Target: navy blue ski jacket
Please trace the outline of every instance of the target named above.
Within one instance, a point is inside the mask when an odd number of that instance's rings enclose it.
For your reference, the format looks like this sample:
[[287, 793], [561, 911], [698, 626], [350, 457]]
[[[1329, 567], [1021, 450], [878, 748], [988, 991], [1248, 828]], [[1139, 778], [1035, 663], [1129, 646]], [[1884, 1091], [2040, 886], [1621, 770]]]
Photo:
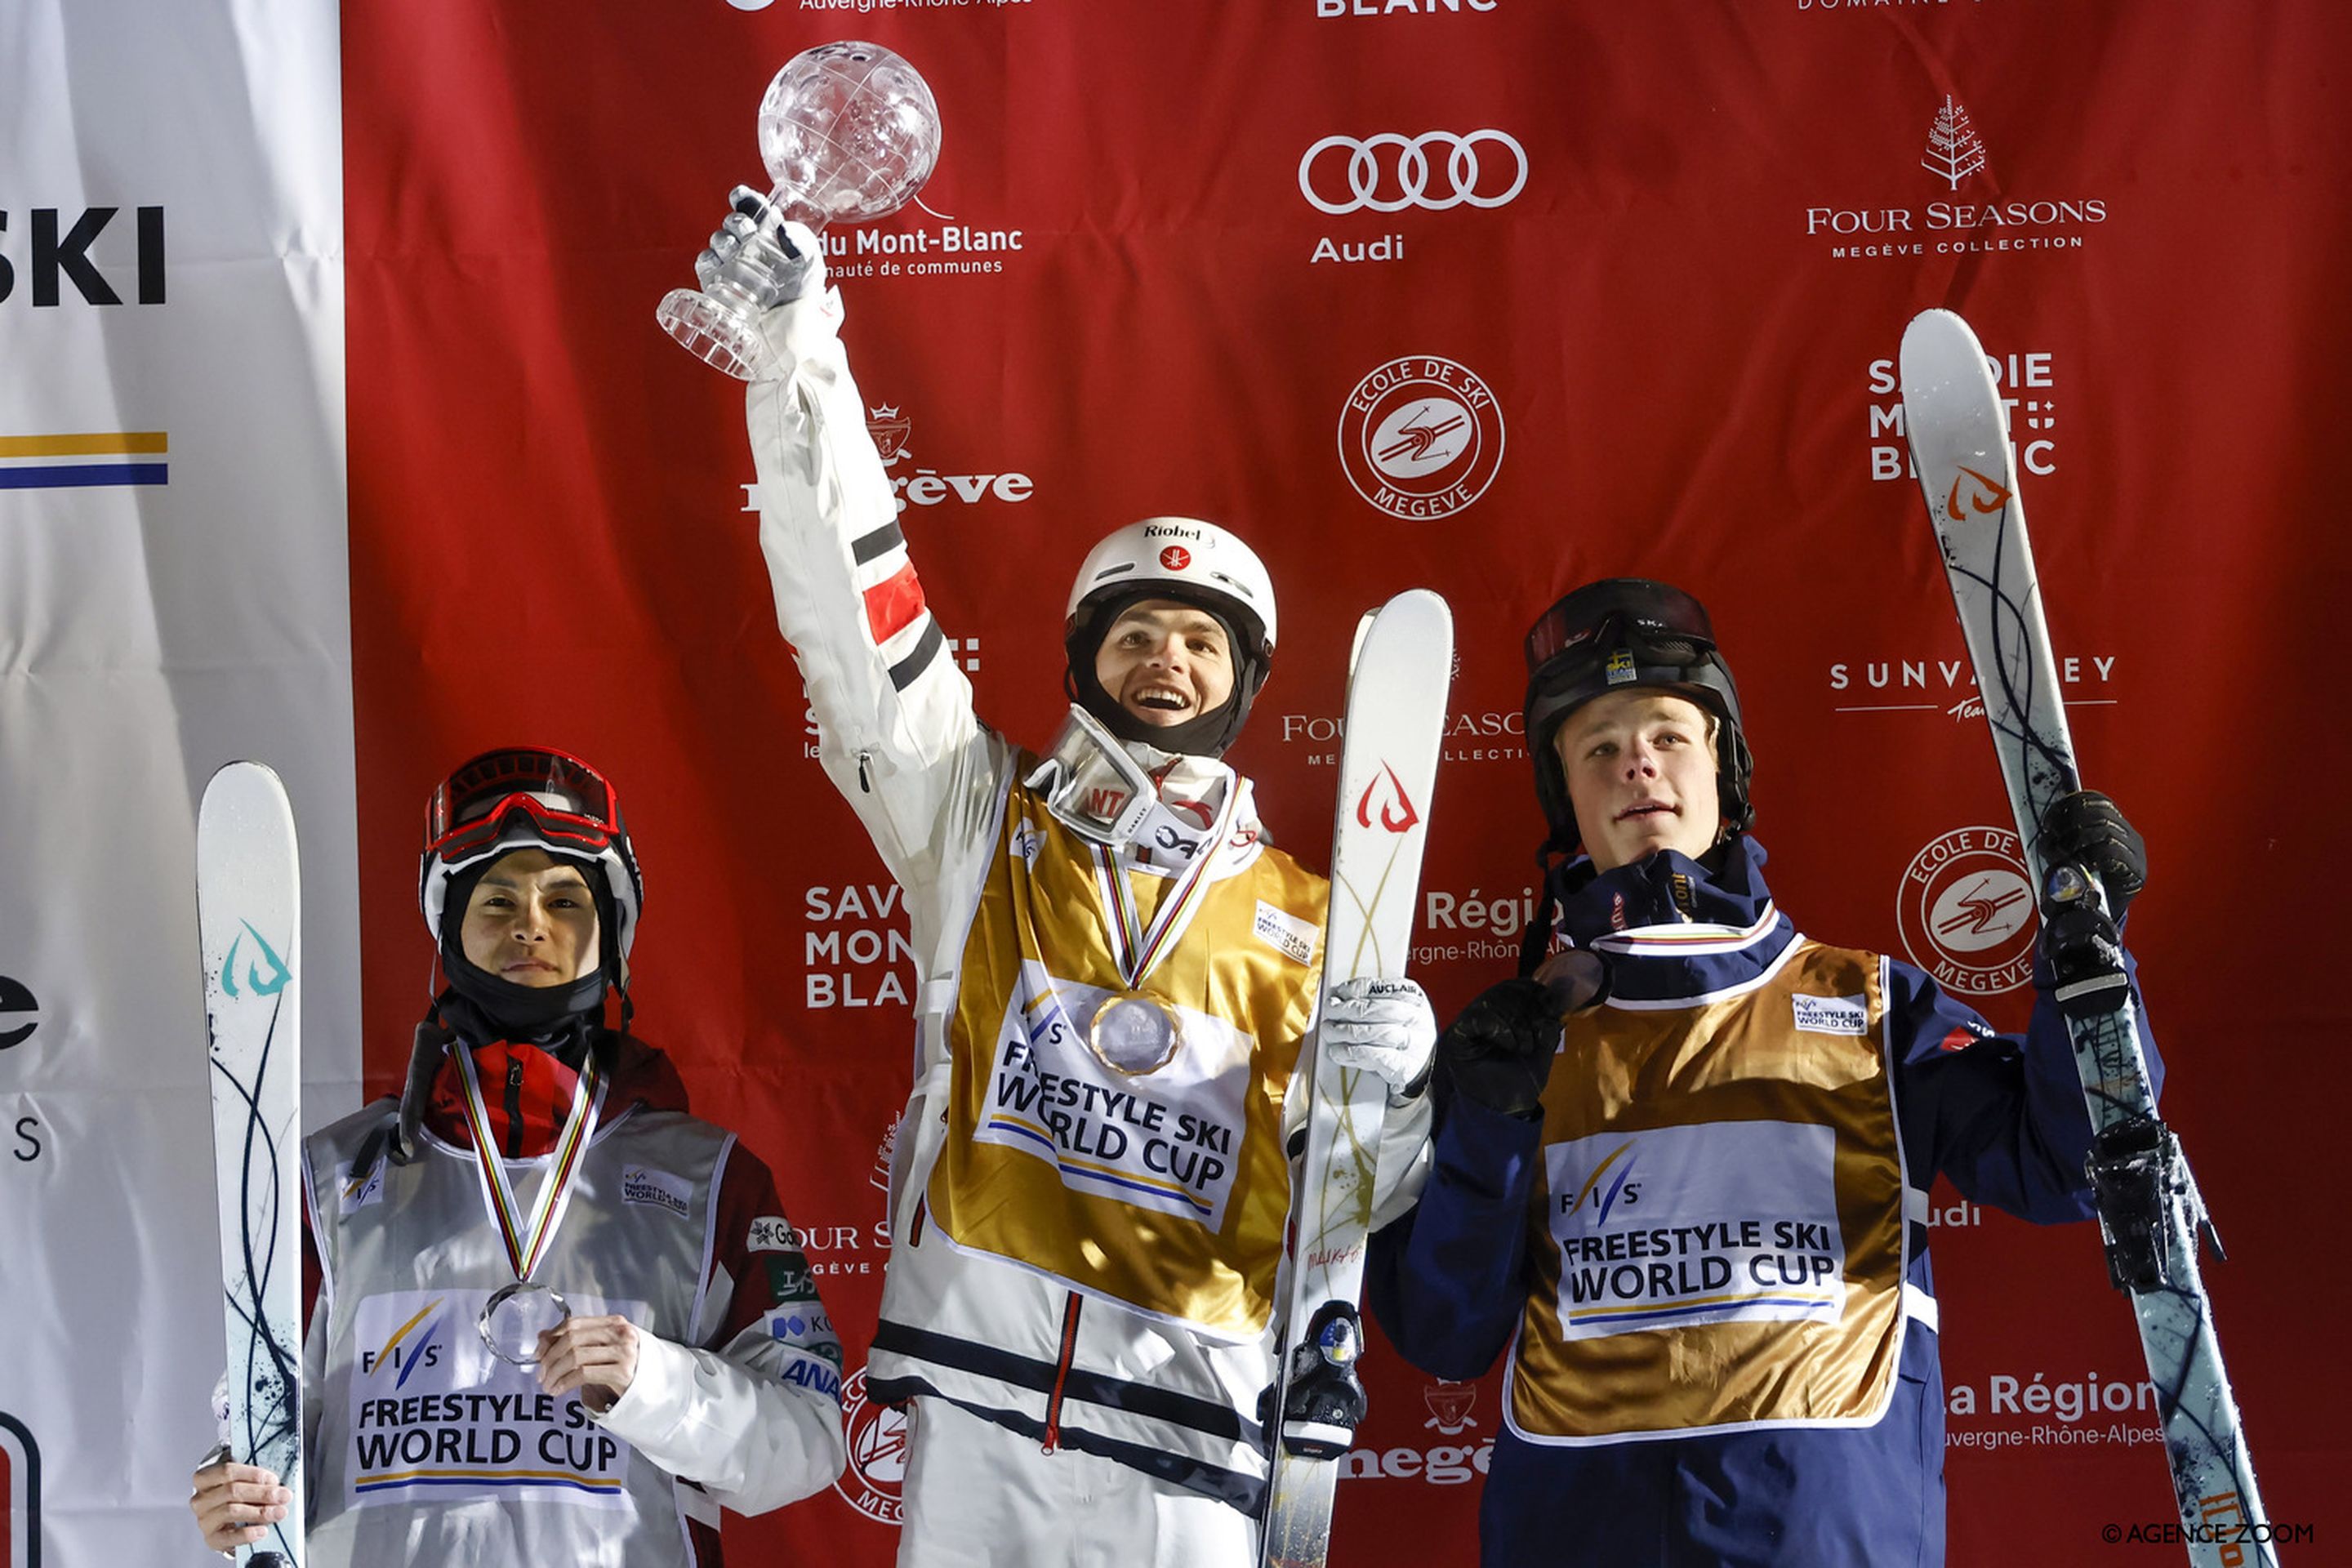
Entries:
[[[2026, 1035], [2002, 1036], [1916, 967], [1889, 961], [1886, 1016], [1897, 1128], [1910, 1182], [1908, 1297], [1916, 1306], [1904, 1337], [1894, 1397], [1882, 1418], [1864, 1427], [1775, 1427], [1562, 1447], [1528, 1442], [1504, 1424], [1481, 1501], [1481, 1563], [1490, 1568], [1742, 1565], [1746, 1568], [1936, 1568], [1944, 1562], [1944, 1400], [1927, 1240], [1925, 1189], [1940, 1171], [1967, 1199], [2042, 1224], [2092, 1216], [2084, 1164], [2092, 1132], [2062, 1018], [2037, 971], [2038, 995]], [[1366, 1281], [1372, 1311], [1403, 1356], [1436, 1377], [1482, 1376], [1512, 1341], [1528, 1300], [1528, 1210], [1539, 1166], [1541, 1123], [1440, 1095], [1431, 1177], [1416, 1208], [1373, 1237]], [[1760, 845], [1741, 837], [1721, 853], [1719, 873], [1669, 850], [1595, 877], [1581, 860], [1558, 879], [1559, 934], [1580, 947], [1626, 928], [1694, 921], [1748, 930], [1769, 910]], [[1664, 999], [1719, 992], [1756, 974], [1777, 947], [1767, 940], [1738, 952], [1612, 957], [1615, 997]], [[2141, 1041], [2155, 1081], [2163, 1071], [2142, 1012]]]

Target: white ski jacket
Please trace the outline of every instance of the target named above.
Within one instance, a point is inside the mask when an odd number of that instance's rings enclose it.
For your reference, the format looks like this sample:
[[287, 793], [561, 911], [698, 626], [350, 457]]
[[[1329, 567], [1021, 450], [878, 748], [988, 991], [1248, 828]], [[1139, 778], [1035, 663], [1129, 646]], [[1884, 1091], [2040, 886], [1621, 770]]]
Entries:
[[[1053, 1214], [1034, 1216], [1036, 1253], [1002, 1245], [1025, 1223], [1018, 1196], [984, 1205], [995, 1242], [950, 1238], [938, 1198], [977, 1163], [1004, 1159], [989, 1142], [1007, 1119], [972, 1121], [968, 1100], [1006, 1072], [1005, 1032], [1043, 1003], [1026, 972], [1038, 969], [1055, 1009], [1072, 991], [1096, 1001], [1064, 947], [1094, 947], [1100, 910], [1042, 907], [1018, 918], [1030, 963], [996, 950], [985, 975], [965, 973], [991, 939], [973, 936], [976, 911], [1000, 908], [1008, 875], [1027, 893], [1070, 871], [1038, 858], [1090, 856], [1022, 783], [1037, 761], [979, 721], [970, 686], [926, 605], [838, 333], [842, 304], [814, 268], [800, 300], [769, 311], [764, 329], [782, 369], [748, 394], [765, 552], [782, 632], [794, 649], [821, 731], [820, 758], [905, 892], [919, 978], [913, 1092], [892, 1162], [890, 1263], [866, 1389], [881, 1402], [941, 1397], [1045, 1445], [1082, 1448], [1255, 1512], [1268, 1471], [1259, 1401], [1273, 1376], [1275, 1324], [1204, 1330], [1192, 1308], [1153, 1310], [1052, 1260], [1055, 1247], [1120, 1255], [1129, 1276], [1153, 1275], [1172, 1301], [1186, 1299], [1165, 1263], [1167, 1231], [1146, 1206], [1086, 1211], [1121, 1216], [1074, 1243]], [[1268, 1109], [1243, 1131], [1234, 1157], [1274, 1177], [1257, 1184], [1276, 1257], [1288, 1199], [1285, 1129], [1302, 1118], [1306, 1089], [1288, 1069], [1312, 1024], [1324, 884], [1263, 842], [1245, 781], [1220, 762], [1187, 757], [1174, 770], [1208, 804], [1238, 795], [1234, 834], [1218, 846], [1211, 886], [1241, 901], [1236, 948], [1251, 947], [1250, 895], [1256, 895], [1255, 937], [1284, 947], [1297, 973], [1253, 949], [1246, 957], [1268, 985], [1299, 986], [1288, 1039], [1267, 1038], [1265, 1007], [1234, 995], [1234, 970], [1181, 1001], [1237, 1041], [1251, 1094]], [[1425, 1171], [1428, 1107], [1418, 1100], [1391, 1114], [1381, 1142], [1376, 1226], [1409, 1207]], [[1169, 876], [1131, 847], [1116, 853], [1126, 872]], [[1060, 1182], [1067, 1188], [1087, 1180], [1075, 1159], [1063, 1142]], [[1130, 1084], [1148, 1096], [1160, 1078]]]

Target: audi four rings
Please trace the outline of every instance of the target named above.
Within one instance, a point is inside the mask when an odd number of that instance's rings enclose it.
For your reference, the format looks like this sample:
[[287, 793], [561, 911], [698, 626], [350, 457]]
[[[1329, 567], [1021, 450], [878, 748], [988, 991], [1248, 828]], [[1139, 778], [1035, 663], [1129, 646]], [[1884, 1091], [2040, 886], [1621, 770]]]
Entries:
[[[1437, 212], [1463, 205], [1493, 209], [1512, 201], [1525, 186], [1529, 171], [1522, 144], [1507, 132], [1485, 128], [1465, 135], [1435, 131], [1412, 138], [1391, 132], [1360, 138], [1328, 135], [1309, 147], [1300, 161], [1298, 175], [1302, 194], [1318, 211], [1336, 216], [1364, 210], [1391, 214], [1415, 206]], [[1482, 143], [1507, 152], [1515, 171], [1507, 187], [1494, 195], [1480, 194], [1483, 168], [1477, 147]], [[1344, 199], [1335, 201], [1318, 189], [1318, 179], [1327, 184], [1336, 163], [1323, 155], [1341, 149], [1347, 151]], [[1433, 195], [1430, 193], [1431, 152], [1445, 151], [1445, 179], [1451, 190]], [[1392, 199], [1379, 195], [1386, 175], [1392, 172], [1399, 195]]]

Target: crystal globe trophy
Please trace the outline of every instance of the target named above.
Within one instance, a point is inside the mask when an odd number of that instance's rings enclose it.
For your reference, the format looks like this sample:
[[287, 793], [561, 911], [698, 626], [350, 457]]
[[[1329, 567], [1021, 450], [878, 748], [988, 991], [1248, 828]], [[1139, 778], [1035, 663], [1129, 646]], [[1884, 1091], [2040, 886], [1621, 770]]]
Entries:
[[[877, 45], [845, 40], [814, 47], [793, 58], [772, 80], [759, 109], [761, 155], [774, 185], [767, 205], [781, 216], [819, 231], [831, 221], [872, 221], [892, 215], [914, 197], [936, 165], [941, 132], [938, 110], [926, 82], [901, 57]], [[748, 248], [763, 244], [755, 199], [744, 199], [696, 264], [702, 290], [673, 289], [657, 307], [656, 318], [666, 331], [698, 357], [740, 379], [751, 379], [764, 368], [769, 353], [757, 324], [763, 275], [756, 267], [730, 265]]]

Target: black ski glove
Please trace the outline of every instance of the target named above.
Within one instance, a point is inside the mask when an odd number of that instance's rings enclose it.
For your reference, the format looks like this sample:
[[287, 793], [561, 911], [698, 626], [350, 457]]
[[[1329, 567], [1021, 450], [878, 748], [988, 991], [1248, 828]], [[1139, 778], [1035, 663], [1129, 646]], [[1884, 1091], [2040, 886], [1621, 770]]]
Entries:
[[2039, 940], [2042, 958], [2053, 981], [2051, 994], [2064, 1015], [2079, 1018], [2095, 1017], [2115, 1009], [2127, 994], [2129, 982], [2124, 963], [2122, 942], [2114, 921], [2087, 905], [2076, 902], [2045, 913]]
[[2145, 887], [2147, 868], [2145, 842], [2109, 797], [2096, 791], [2080, 790], [2054, 800], [2044, 813], [2041, 826], [2042, 847], [2050, 864], [2071, 862], [2085, 867], [2098, 877], [2105, 893], [2110, 918], [2120, 924], [2130, 903]]
[[1527, 1119], [1536, 1115], [1562, 1034], [1559, 1006], [1544, 984], [1523, 978], [1500, 983], [1478, 995], [1442, 1035], [1436, 1048], [1436, 1061], [1451, 1092], [1497, 1112]]

